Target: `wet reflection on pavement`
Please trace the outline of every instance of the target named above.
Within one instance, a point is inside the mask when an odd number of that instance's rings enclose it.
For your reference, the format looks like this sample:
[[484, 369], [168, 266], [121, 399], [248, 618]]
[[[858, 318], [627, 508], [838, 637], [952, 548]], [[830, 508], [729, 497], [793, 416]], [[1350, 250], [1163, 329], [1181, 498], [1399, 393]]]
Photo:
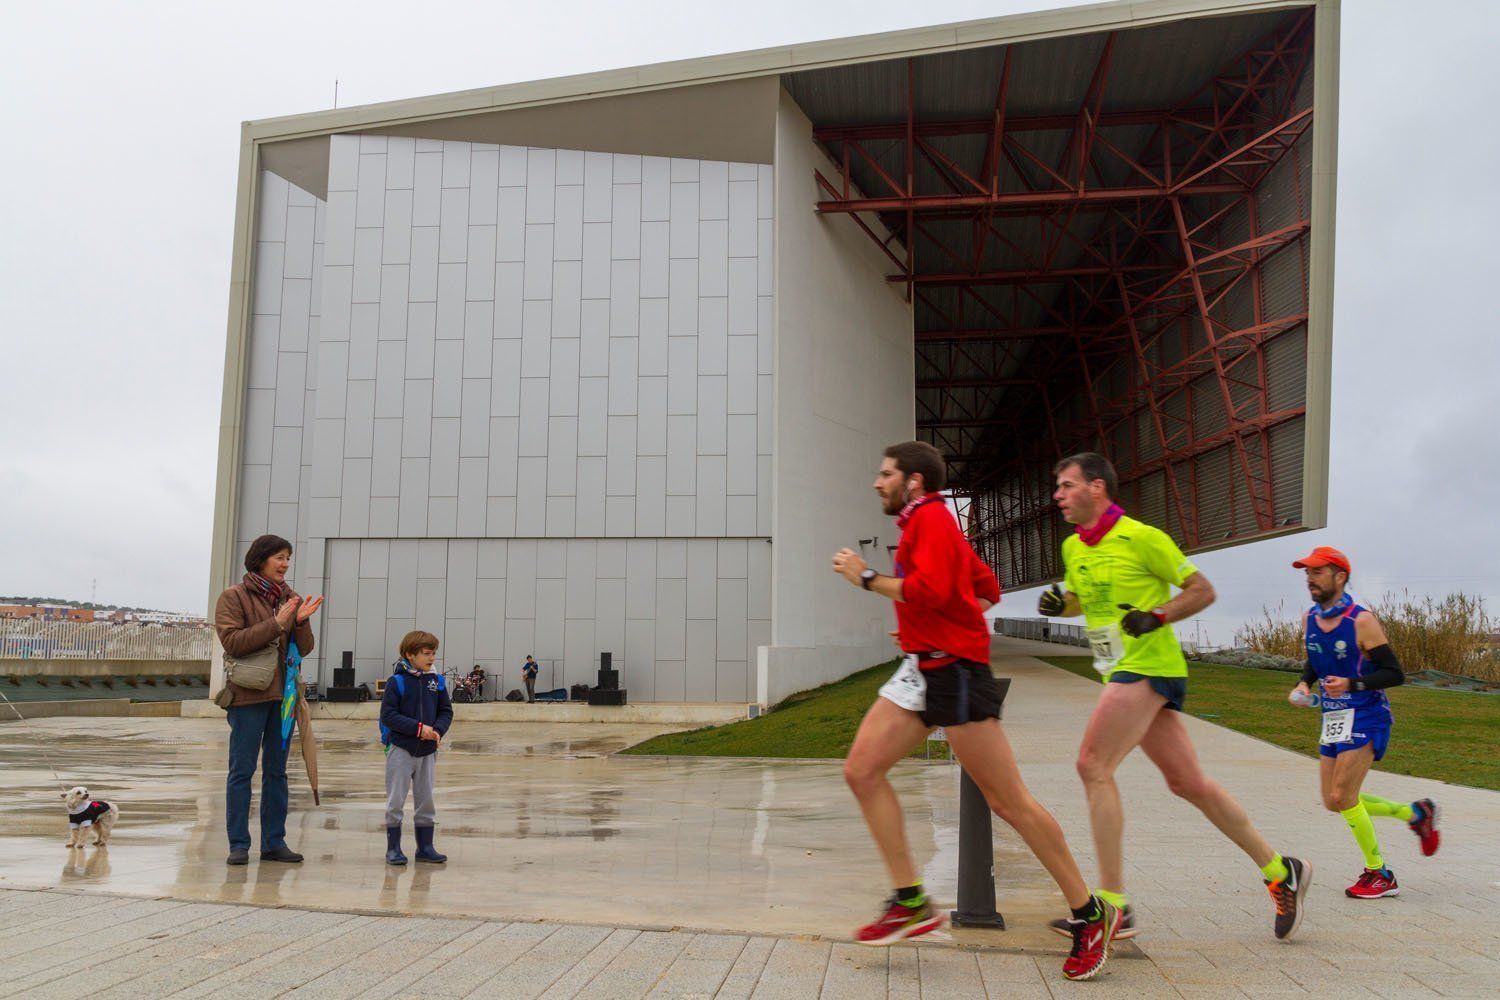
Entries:
[[[228, 726], [215, 719], [43, 719], [0, 726], [0, 887], [62, 886], [191, 899], [352, 910], [842, 936], [873, 913], [886, 891], [884, 874], [837, 762], [709, 761], [609, 756], [672, 727], [553, 723], [470, 723], [442, 746], [437, 781], [438, 847], [451, 858], [446, 866], [385, 867], [383, 760], [373, 722], [319, 721], [320, 806], [314, 806], [296, 750], [288, 767], [293, 792], [287, 842], [308, 858], [300, 867], [259, 862], [254, 845], [249, 867], [226, 867], [223, 798]], [[898, 766], [892, 778], [907, 808], [908, 835], [932, 894], [951, 903], [955, 893], [957, 838], [957, 769], [913, 764]], [[1058, 905], [1055, 889], [1010, 831], [996, 831], [996, 861], [1012, 927], [1039, 927]], [[47, 752], [63, 778], [119, 805], [121, 814], [109, 847], [68, 851], [66, 814], [41, 752]], [[1031, 943], [1032, 934], [1007, 934], [1007, 946]]]

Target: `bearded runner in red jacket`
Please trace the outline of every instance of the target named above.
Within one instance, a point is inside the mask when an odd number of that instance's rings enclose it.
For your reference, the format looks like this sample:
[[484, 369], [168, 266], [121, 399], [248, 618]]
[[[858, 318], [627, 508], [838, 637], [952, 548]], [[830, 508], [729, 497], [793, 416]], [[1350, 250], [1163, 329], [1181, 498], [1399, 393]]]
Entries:
[[864, 718], [845, 764], [845, 773], [896, 888], [882, 917], [856, 932], [857, 942], [881, 946], [934, 930], [944, 922], [924, 893], [905, 837], [901, 807], [887, 776], [889, 769], [919, 745], [933, 726], [944, 726], [951, 749], [998, 816], [1013, 827], [1057, 882], [1073, 912], [1069, 924], [1075, 943], [1062, 971], [1070, 979], [1090, 979], [1104, 967], [1120, 912], [1091, 894], [1053, 816], [1029, 793], [999, 721], [999, 693], [989, 666], [989, 631], [982, 612], [999, 599], [998, 582], [970, 548], [945, 500], [946, 466], [939, 451], [924, 442], [907, 442], [887, 448], [874, 488], [902, 531], [893, 577], [877, 573], [855, 552], [845, 547], [833, 557], [833, 569], [852, 584], [894, 601], [903, 663]]

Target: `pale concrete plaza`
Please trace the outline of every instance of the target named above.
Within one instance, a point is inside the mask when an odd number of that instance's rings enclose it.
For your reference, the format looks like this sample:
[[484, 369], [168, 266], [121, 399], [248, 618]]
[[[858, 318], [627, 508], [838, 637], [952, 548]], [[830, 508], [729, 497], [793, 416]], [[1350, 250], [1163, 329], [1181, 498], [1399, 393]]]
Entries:
[[[444, 867], [382, 865], [380, 757], [371, 722], [320, 723], [323, 805], [314, 807], [295, 758], [289, 842], [308, 856], [305, 865], [223, 865], [223, 725], [209, 720], [41, 720], [32, 732], [5, 725], [0, 770], [10, 794], [0, 804], [0, 962], [7, 970], [0, 995], [278, 995], [299, 988], [308, 996], [753, 996], [769, 997], [1176, 996], [1494, 996], [1500, 977], [1500, 867], [1489, 851], [1500, 823], [1500, 794], [1381, 773], [1370, 784], [1389, 797], [1433, 796], [1444, 808], [1444, 848], [1427, 860], [1399, 823], [1379, 827], [1387, 858], [1402, 880], [1401, 897], [1365, 903], [1342, 896], [1360, 861], [1343, 821], [1319, 807], [1315, 762], [1200, 721], [1188, 720], [1206, 766], [1243, 800], [1278, 849], [1311, 860], [1316, 871], [1303, 927], [1289, 944], [1272, 939], [1270, 905], [1253, 866], [1188, 806], [1172, 798], [1147, 762], [1134, 755], [1120, 773], [1128, 809], [1127, 862], [1141, 936], [1120, 946], [1100, 982], [1068, 984], [1059, 973], [1065, 944], [1042, 926], [1061, 911], [1061, 898], [1007, 828], [995, 832], [998, 897], [1010, 930], [933, 934], [919, 946], [874, 951], [845, 943], [886, 892], [878, 860], [835, 762], [702, 761], [608, 756], [661, 728], [464, 723], [461, 714], [438, 769], [439, 847], [452, 858]], [[1087, 875], [1093, 873], [1092, 848], [1073, 756], [1097, 687], [1021, 654], [1043, 647], [997, 639], [997, 671], [1014, 679], [1005, 720], [1031, 786], [1059, 817]], [[896, 770], [913, 846], [933, 894], [951, 903], [956, 877], [957, 770], [948, 765], [910, 764]], [[67, 852], [63, 817], [36, 742], [40, 732], [64, 776], [121, 805], [121, 819], [107, 851]]]

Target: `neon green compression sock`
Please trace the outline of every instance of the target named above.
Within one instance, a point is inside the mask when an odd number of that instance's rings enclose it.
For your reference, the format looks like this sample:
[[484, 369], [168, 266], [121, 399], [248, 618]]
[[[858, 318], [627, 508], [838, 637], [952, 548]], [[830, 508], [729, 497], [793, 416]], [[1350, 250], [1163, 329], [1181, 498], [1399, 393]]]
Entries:
[[1349, 826], [1356, 842], [1364, 855], [1366, 869], [1382, 869], [1384, 866], [1373, 824], [1364, 803], [1360, 802], [1354, 806], [1341, 812]]
[[1263, 876], [1271, 882], [1282, 882], [1289, 877], [1290, 871], [1279, 853], [1274, 855], [1272, 860], [1260, 869]]
[[1094, 894], [1117, 909], [1122, 910], [1128, 906], [1129, 902], [1127, 894], [1103, 889], [1095, 889]]
[[918, 909], [927, 903], [927, 899], [922, 882], [918, 882], [910, 887], [901, 887], [896, 890], [897, 901], [901, 905], [911, 909]]
[[1370, 816], [1394, 817], [1409, 823], [1414, 819], [1414, 811], [1409, 803], [1400, 803], [1365, 793], [1360, 793], [1360, 801]]

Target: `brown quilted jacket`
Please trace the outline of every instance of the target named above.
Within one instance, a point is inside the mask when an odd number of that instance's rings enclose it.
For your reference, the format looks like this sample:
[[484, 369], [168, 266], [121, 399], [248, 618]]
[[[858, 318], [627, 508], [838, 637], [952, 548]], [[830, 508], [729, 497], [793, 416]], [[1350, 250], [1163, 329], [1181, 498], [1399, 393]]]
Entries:
[[[283, 662], [287, 648], [287, 636], [281, 633], [275, 618], [275, 609], [264, 598], [241, 583], [224, 590], [217, 601], [214, 623], [220, 642], [228, 656], [246, 656], [262, 649], [273, 640], [278, 640]], [[281, 699], [285, 680], [283, 667], [279, 665], [272, 683], [263, 691], [254, 691], [229, 683], [234, 698], [231, 708]], [[295, 626], [292, 632], [301, 653], [305, 656], [313, 650], [314, 641], [312, 625], [308, 622]], [[283, 596], [282, 602], [296, 595], [288, 589]]]

